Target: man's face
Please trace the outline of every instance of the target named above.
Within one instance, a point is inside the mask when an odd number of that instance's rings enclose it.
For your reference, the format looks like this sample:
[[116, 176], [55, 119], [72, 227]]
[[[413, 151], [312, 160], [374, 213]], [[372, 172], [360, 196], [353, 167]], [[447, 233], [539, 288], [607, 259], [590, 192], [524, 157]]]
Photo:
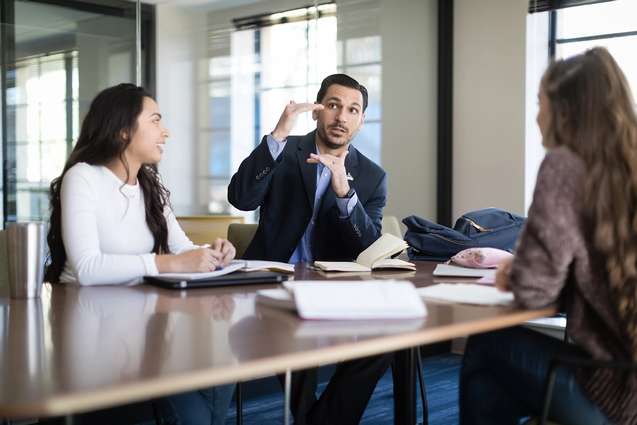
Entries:
[[328, 89], [324, 97], [321, 102], [324, 106], [323, 111], [314, 111], [312, 115], [317, 122], [317, 133], [322, 142], [330, 149], [336, 149], [348, 145], [362, 125], [364, 120], [363, 105], [363, 98], [362, 94], [359, 90], [336, 84], [332, 84]]

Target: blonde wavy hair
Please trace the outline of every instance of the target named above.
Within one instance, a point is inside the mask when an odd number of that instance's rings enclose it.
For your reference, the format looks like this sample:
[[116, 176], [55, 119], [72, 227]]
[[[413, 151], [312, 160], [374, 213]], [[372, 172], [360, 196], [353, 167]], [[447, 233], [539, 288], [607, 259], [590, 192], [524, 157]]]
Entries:
[[552, 63], [543, 76], [541, 87], [549, 102], [550, 116], [544, 142], [547, 147], [565, 145], [584, 160], [588, 171], [584, 191], [584, 205], [588, 220], [593, 230], [591, 241], [605, 263], [612, 300], [627, 337], [631, 344], [633, 359], [637, 359], [637, 117], [629, 86], [623, 73], [609, 52], [603, 48], [594, 48], [580, 55]]

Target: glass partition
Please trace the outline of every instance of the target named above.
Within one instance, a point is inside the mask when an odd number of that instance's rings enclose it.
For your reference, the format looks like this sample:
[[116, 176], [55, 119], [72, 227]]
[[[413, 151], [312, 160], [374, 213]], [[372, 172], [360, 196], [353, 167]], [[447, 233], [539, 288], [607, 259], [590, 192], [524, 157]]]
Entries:
[[[135, 24], [135, 3], [123, 1], [81, 1], [53, 3], [49, 1], [28, 0], [3, 0], [0, 16], [2, 38], [2, 147], [4, 170], [2, 182], [3, 222], [48, 220], [48, 190], [51, 180], [59, 175], [77, 137], [82, 117], [95, 94], [104, 88], [122, 82], [134, 82], [136, 37]], [[151, 59], [149, 48], [152, 40], [153, 7], [145, 7], [144, 54]], [[147, 86], [153, 92], [154, 72], [147, 60], [143, 74]]]

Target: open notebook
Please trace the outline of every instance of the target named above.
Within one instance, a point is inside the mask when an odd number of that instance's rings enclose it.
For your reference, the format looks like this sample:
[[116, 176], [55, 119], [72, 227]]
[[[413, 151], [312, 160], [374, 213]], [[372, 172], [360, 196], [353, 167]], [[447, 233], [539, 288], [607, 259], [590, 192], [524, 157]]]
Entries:
[[325, 271], [356, 272], [369, 272], [376, 269], [396, 269], [417, 270], [414, 264], [403, 260], [390, 258], [392, 256], [400, 253], [409, 246], [404, 240], [390, 234], [385, 233], [357, 257], [356, 262], [315, 261], [314, 266], [320, 270]]
[[250, 272], [255, 271], [268, 271], [294, 274], [294, 264], [290, 264], [286, 263], [269, 261], [233, 260], [227, 266], [210, 272], [192, 273], [161, 273], [157, 275], [157, 277], [164, 278], [169, 278], [189, 280], [211, 278], [221, 276], [238, 271]]
[[211, 272], [197, 273], [163, 273], [153, 276], [144, 276], [144, 282], [153, 285], [170, 289], [182, 289], [206, 287], [229, 286], [252, 284], [280, 283], [288, 279], [287, 273], [294, 273], [294, 265], [285, 263], [257, 261], [234, 260], [228, 265], [220, 269]]

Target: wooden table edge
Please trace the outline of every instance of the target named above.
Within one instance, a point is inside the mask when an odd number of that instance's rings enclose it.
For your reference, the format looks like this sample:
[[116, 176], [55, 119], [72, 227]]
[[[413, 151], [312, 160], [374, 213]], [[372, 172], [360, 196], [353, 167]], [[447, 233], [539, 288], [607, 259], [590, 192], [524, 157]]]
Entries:
[[256, 379], [281, 373], [287, 370], [296, 370], [389, 352], [448, 340], [469, 335], [513, 326], [529, 320], [553, 315], [557, 311], [553, 306], [534, 310], [524, 310], [501, 317], [494, 317], [432, 329], [426, 329], [394, 335], [382, 336], [363, 341], [348, 342], [340, 345], [303, 352], [275, 356], [230, 366], [219, 370], [187, 373], [177, 376], [167, 375], [150, 381], [136, 382], [111, 388], [104, 388], [93, 391], [87, 390], [84, 394], [52, 397], [47, 401], [0, 406], [0, 417], [12, 418], [47, 417], [79, 413], [141, 401], [201, 388]]

